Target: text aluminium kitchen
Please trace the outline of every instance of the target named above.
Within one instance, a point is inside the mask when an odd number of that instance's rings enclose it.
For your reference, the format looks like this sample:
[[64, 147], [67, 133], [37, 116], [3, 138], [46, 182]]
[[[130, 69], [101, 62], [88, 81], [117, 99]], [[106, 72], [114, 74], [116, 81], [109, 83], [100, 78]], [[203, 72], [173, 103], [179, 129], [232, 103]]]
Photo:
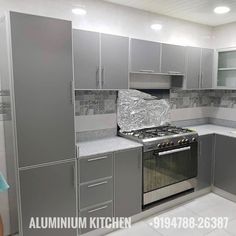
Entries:
[[198, 137], [197, 133], [191, 130], [170, 126], [159, 126], [161, 127], [143, 129], [130, 132], [123, 132], [119, 134], [122, 136], [143, 143], [143, 207], [154, 202], [191, 189], [195, 188], [197, 183], [196, 176], [197, 178], [198, 155]]

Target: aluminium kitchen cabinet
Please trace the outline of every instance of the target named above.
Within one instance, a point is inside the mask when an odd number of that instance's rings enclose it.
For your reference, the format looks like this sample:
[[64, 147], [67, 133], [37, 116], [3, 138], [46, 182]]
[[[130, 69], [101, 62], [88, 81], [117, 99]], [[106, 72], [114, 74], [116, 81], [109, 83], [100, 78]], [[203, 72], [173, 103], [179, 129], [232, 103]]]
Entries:
[[13, 150], [6, 149], [7, 157], [15, 161], [15, 170], [17, 174], [16, 187], [18, 193], [19, 225], [19, 236], [56, 235], [76, 235], [75, 231], [69, 230], [63, 234], [50, 229], [44, 230], [28, 230], [30, 216], [75, 216], [76, 208], [76, 192], [73, 184], [74, 180], [75, 144], [73, 92], [71, 86], [73, 82], [72, 45], [72, 27], [70, 21], [13, 12], [8, 12], [1, 20], [1, 29], [6, 28], [5, 35], [0, 30], [1, 36], [8, 42], [4, 45], [8, 52], [4, 59], [7, 65], [3, 66], [1, 61], [1, 81], [3, 85], [2, 89], [6, 90], [9, 94], [8, 105], [8, 120], [3, 123], [7, 135], [6, 140]]
[[114, 217], [128, 217], [140, 213], [142, 208], [142, 153], [140, 148], [132, 149], [123, 151], [115, 152], [114, 157]]
[[101, 34], [101, 89], [128, 89], [128, 75], [129, 55], [129, 39], [125, 37], [118, 36], [105, 34]]
[[130, 54], [131, 72], [140, 72], [144, 71], [149, 72], [156, 73], [160, 72], [160, 57], [161, 45], [160, 43], [143, 40], [135, 39], [131, 39], [131, 50]]
[[201, 88], [212, 88], [213, 84], [213, 66], [214, 50], [212, 49], [208, 49], [204, 48], [202, 49], [201, 62]]
[[92, 32], [88, 31], [73, 29], [73, 41], [74, 63], [74, 69], [75, 89], [96, 89], [100, 88], [100, 50], [100, 34], [96, 32]]
[[162, 48], [161, 67], [161, 72], [166, 73], [172, 73], [183, 74], [185, 73], [186, 61], [186, 47], [182, 46], [166, 44], [162, 44]]
[[192, 47], [188, 47], [187, 50], [187, 62], [186, 81], [186, 87], [189, 89], [196, 89], [200, 87], [200, 70], [201, 52], [201, 48]]
[[199, 190], [208, 187], [210, 187], [212, 182], [212, 170], [214, 150], [214, 135], [210, 134], [211, 135], [207, 135], [199, 136], [199, 147], [198, 166], [198, 172], [197, 181], [198, 179], [197, 190]]
[[62, 236], [66, 235], [71, 236], [76, 236], [76, 229], [44, 229], [43, 231], [39, 229], [30, 229], [29, 225], [31, 217], [76, 217], [76, 198], [74, 193], [75, 191], [75, 179], [73, 175], [75, 168], [75, 161], [71, 161], [71, 162], [36, 168], [24, 170], [20, 170], [21, 196], [22, 201], [21, 204], [22, 217], [23, 233], [24, 236]]
[[235, 186], [236, 178], [236, 173], [235, 169], [236, 165], [236, 160], [235, 156], [236, 150], [236, 140], [234, 137], [230, 137], [221, 135], [216, 135], [215, 146], [215, 160], [214, 181], [214, 186], [223, 190], [229, 193], [236, 195], [236, 184]]
[[129, 56], [129, 39], [125, 37], [118, 36], [80, 30], [74, 28], [73, 33], [73, 42], [74, 64], [75, 85], [75, 89], [128, 89], [128, 78]]

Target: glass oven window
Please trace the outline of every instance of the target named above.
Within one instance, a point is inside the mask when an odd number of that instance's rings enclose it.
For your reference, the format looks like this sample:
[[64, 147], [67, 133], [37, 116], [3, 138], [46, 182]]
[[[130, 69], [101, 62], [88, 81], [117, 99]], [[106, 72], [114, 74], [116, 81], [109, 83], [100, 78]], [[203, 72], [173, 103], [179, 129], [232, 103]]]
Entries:
[[157, 151], [152, 151], [144, 153], [143, 167], [144, 183], [143, 182], [144, 193], [157, 189], [189, 179], [197, 176], [197, 143], [194, 143], [190, 146], [173, 149], [173, 153], [167, 150]]

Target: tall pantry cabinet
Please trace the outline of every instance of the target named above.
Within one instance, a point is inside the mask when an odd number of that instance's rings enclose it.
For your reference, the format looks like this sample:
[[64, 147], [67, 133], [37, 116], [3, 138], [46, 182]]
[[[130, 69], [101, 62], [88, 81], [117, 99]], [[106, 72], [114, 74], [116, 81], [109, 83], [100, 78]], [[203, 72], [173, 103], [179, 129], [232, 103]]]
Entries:
[[[13, 210], [18, 211], [20, 236], [75, 236], [77, 230], [29, 229], [29, 224], [31, 217], [61, 217], [75, 217], [77, 207], [76, 200], [76, 165], [73, 93], [72, 36], [72, 27], [70, 21], [11, 12], [2, 18], [0, 22], [1, 52], [0, 62], [2, 89], [7, 90], [9, 95], [4, 100], [9, 104], [8, 117], [4, 122], [6, 149], [6, 155], [9, 160], [15, 160], [15, 169], [18, 189], [9, 196], [14, 202], [14, 194], [17, 193], [18, 208]], [[11, 216], [12, 229], [17, 227], [14, 219], [16, 215], [13, 211]]]

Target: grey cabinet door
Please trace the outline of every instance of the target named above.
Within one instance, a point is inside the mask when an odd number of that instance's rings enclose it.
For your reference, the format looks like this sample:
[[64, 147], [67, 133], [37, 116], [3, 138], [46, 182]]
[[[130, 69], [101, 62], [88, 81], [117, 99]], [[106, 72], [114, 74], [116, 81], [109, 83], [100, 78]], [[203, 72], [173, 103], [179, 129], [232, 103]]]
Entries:
[[114, 162], [114, 217], [128, 217], [137, 214], [141, 212], [142, 202], [142, 158], [141, 149], [134, 149], [132, 150], [128, 150], [115, 153]]
[[186, 86], [188, 89], [192, 89], [199, 88], [200, 86], [200, 68], [201, 52], [201, 48], [189, 47], [188, 46], [187, 53], [187, 62], [186, 81]]
[[214, 143], [214, 136], [212, 135], [205, 135], [203, 136], [199, 136], [199, 147], [198, 166], [198, 183], [197, 188], [198, 190], [201, 189], [211, 186], [212, 178], [212, 173], [213, 157], [214, 151], [213, 153]]
[[102, 88], [107, 89], [128, 89], [128, 73], [129, 43], [129, 39], [125, 37], [116, 36], [112, 35], [102, 34], [101, 37], [101, 66], [102, 64], [101, 73], [101, 78]]
[[23, 236], [62, 236], [66, 235], [71, 236], [76, 236], [76, 230], [70, 229], [30, 229], [29, 226], [31, 217], [76, 217], [76, 201], [74, 172], [75, 164], [73, 161], [68, 163], [60, 164], [44, 167], [29, 169], [20, 171], [20, 176], [21, 206], [22, 214]]
[[99, 33], [80, 30], [74, 29], [73, 32], [73, 43], [74, 63], [74, 67], [75, 89], [95, 89], [100, 87], [99, 79], [99, 57], [100, 53], [99, 46], [99, 42], [100, 38]]
[[183, 74], [185, 73], [186, 61], [186, 47], [182, 46], [173, 45], [167, 44], [162, 44], [162, 53], [161, 68], [161, 72], [166, 73], [174, 72]]
[[224, 136], [220, 135], [216, 135], [215, 152], [215, 162], [214, 181], [214, 185], [219, 188], [232, 194], [236, 194], [236, 184], [235, 186], [236, 178], [236, 173], [235, 169], [236, 165], [236, 160], [235, 156], [236, 150], [236, 139], [232, 137]]
[[201, 67], [201, 87], [204, 88], [212, 88], [213, 84], [212, 85], [213, 79], [213, 64], [214, 50], [212, 49], [202, 49]]
[[12, 52], [14, 78], [14, 84], [16, 115], [18, 150], [19, 166], [22, 167], [73, 158], [75, 157], [74, 118], [71, 83], [73, 80], [71, 22], [67, 21], [50, 18], [10, 12], [11, 24]]
[[138, 72], [146, 70], [146, 71], [155, 72], [160, 72], [160, 43], [142, 40], [135, 39], [131, 39], [131, 71], [134, 72]]

